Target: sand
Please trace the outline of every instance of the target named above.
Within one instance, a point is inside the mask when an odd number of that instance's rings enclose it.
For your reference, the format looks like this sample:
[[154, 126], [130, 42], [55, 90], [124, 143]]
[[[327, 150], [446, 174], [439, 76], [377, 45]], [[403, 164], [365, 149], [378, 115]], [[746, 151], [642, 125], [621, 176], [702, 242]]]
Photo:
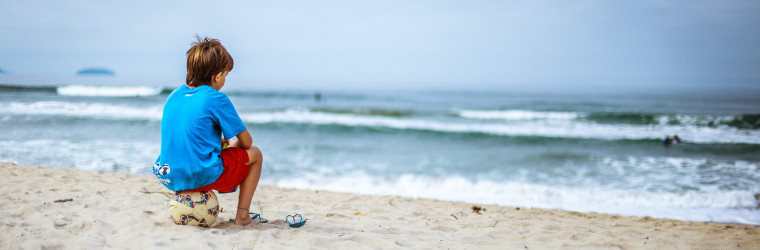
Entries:
[[[35, 166], [23, 166], [10, 163], [0, 163], [1, 207], [4, 216], [0, 216], [0, 248], [119, 248], [142, 249], [170, 248], [269, 249], [309, 248], [352, 249], [380, 248], [385, 249], [407, 248], [500, 249], [592, 248], [675, 249], [760, 249], [760, 227], [750, 225], [720, 224], [543, 209], [502, 206], [386, 196], [376, 196], [308, 190], [301, 190], [262, 186], [256, 191], [252, 208], [268, 219], [270, 223], [236, 226], [226, 221], [234, 216], [238, 194], [219, 194], [219, 201], [223, 210], [212, 228], [174, 225], [168, 213], [169, 192], [151, 176], [90, 172], [71, 169], [51, 169]], [[294, 229], [287, 226], [284, 216], [300, 212], [308, 221], [304, 227]], [[473, 205], [485, 208], [480, 214], [473, 212]]]

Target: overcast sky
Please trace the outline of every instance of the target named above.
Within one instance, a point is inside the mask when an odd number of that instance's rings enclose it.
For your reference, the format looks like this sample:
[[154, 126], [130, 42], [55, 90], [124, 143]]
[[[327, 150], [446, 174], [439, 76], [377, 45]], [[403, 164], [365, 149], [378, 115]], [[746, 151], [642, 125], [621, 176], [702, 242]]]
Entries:
[[196, 34], [220, 39], [235, 59], [235, 67], [228, 78], [228, 84], [253, 88], [293, 88], [316, 89], [352, 88], [369, 89], [454, 89], [503, 90], [513, 88], [552, 88], [677, 87], [760, 86], [760, 0], [739, 1], [613, 1], [391, 1], [161, 1], [0, 1], [0, 67], [7, 75], [68, 76], [85, 67], [104, 67], [114, 70], [118, 77], [154, 79], [167, 86], [183, 84], [185, 74], [185, 53]]

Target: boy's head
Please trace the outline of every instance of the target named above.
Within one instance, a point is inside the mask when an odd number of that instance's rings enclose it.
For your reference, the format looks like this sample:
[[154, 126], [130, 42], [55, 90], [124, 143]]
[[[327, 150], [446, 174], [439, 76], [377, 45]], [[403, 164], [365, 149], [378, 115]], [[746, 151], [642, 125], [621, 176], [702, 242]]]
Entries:
[[220, 42], [219, 40], [206, 37], [202, 39], [196, 35], [197, 40], [187, 52], [187, 69], [186, 84], [192, 87], [196, 87], [204, 85], [210, 85], [215, 82], [219, 81], [218, 76], [227, 77], [222, 73], [231, 71], [234, 63], [231, 56]]

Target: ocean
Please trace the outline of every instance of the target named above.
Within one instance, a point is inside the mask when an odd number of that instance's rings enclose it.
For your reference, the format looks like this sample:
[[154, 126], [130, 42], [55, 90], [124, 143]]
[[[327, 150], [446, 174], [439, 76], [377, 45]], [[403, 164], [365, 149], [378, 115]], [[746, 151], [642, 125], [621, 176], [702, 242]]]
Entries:
[[[261, 184], [283, 187], [426, 198], [523, 207], [534, 207], [726, 223], [760, 224], [760, 98], [750, 94], [720, 95], [715, 93], [641, 94], [624, 93], [614, 94], [423, 91], [394, 92], [326, 91], [317, 94], [306, 91], [257, 91], [223, 90], [231, 99], [265, 157]], [[0, 160], [27, 165], [149, 175], [160, 148], [160, 123], [163, 104], [172, 89], [152, 86], [108, 86], [66, 85], [46, 87], [3, 85], [0, 89]], [[683, 143], [665, 146], [662, 139], [677, 134]]]

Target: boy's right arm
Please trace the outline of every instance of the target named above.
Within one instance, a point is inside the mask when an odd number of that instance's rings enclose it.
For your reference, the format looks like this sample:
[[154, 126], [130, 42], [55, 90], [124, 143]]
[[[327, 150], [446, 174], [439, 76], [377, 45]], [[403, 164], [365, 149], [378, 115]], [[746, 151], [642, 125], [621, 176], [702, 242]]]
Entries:
[[242, 132], [237, 135], [236, 134], [237, 140], [237, 142], [235, 146], [245, 149], [249, 149], [252, 145], [252, 138], [250, 134], [247, 129]]

